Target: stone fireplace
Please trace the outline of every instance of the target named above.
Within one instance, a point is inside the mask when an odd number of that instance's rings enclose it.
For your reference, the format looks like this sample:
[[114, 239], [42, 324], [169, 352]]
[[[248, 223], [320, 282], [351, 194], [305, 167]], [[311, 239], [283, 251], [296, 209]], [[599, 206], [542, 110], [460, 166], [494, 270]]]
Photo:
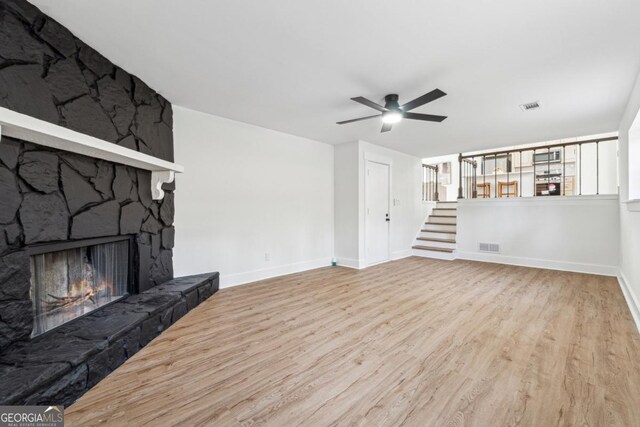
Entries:
[[[48, 245], [76, 244], [87, 239], [122, 238], [132, 239], [129, 293], [141, 292], [172, 278], [173, 218], [173, 184], [165, 184], [166, 193], [161, 201], [153, 199], [151, 172], [115, 162], [36, 144], [8, 136], [3, 125], [0, 143], [0, 281], [0, 350], [40, 334], [40, 329], [34, 330], [34, 309], [42, 311], [43, 305], [56, 306], [50, 299], [35, 307], [31, 297], [33, 258], [33, 251]], [[171, 104], [142, 81], [109, 61], [66, 29], [25, 0], [5, 0], [0, 6], [0, 107], [102, 140], [117, 146], [169, 161], [173, 161], [172, 111]]]
[[[126, 284], [123, 293], [114, 282], [112, 297], [139, 293], [173, 278], [172, 253], [174, 239], [173, 216], [173, 184], [165, 185], [166, 192], [163, 200], [153, 200], [151, 194], [151, 174], [146, 171], [44, 147], [2, 136], [0, 145], [0, 218], [0, 350], [16, 342], [38, 336], [50, 328], [38, 323], [49, 309], [57, 308], [58, 317], [70, 320], [72, 308], [82, 308], [83, 314], [105, 302], [105, 283], [93, 283], [111, 275], [121, 280], [121, 275], [126, 274]], [[114, 250], [118, 246], [128, 248], [109, 259], [107, 248]], [[112, 261], [116, 263], [109, 268], [102, 264]], [[8, 150], [15, 150], [13, 158], [7, 156]], [[53, 322], [53, 314], [45, 323]], [[99, 297], [87, 294], [96, 291]], [[99, 244], [107, 245], [101, 251]]]
[[[25, 0], [2, 0], [0, 8], [0, 404], [70, 404], [166, 328], [218, 289], [218, 274], [207, 274], [173, 280], [172, 251], [174, 244], [174, 184], [156, 172], [155, 166], [173, 165], [173, 116], [171, 103], [140, 80], [114, 64]], [[37, 122], [39, 128], [8, 126], [16, 116], [24, 123]], [[73, 146], [58, 144], [70, 133], [80, 136]], [[51, 145], [43, 135], [52, 137]]]

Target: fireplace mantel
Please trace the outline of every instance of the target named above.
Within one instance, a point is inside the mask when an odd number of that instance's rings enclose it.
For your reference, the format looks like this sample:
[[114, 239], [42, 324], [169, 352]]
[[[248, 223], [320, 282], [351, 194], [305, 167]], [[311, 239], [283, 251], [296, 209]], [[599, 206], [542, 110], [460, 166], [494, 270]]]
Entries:
[[44, 146], [130, 166], [141, 169], [151, 171], [151, 192], [154, 200], [161, 200], [164, 196], [162, 185], [173, 181], [176, 173], [184, 172], [183, 166], [142, 153], [57, 125], [1, 107], [0, 108], [0, 138], [4, 135]]

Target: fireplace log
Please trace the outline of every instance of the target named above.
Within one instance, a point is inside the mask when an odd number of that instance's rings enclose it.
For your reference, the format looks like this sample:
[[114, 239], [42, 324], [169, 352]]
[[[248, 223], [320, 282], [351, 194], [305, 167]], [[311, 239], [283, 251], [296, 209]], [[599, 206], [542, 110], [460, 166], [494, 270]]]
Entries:
[[62, 297], [49, 294], [47, 295], [53, 299], [53, 301], [44, 301], [47, 306], [48, 310], [61, 308], [65, 307], [69, 305], [81, 303], [85, 301], [89, 300], [93, 303], [95, 303], [93, 296], [94, 295], [93, 291], [87, 291], [84, 295], [66, 296]]

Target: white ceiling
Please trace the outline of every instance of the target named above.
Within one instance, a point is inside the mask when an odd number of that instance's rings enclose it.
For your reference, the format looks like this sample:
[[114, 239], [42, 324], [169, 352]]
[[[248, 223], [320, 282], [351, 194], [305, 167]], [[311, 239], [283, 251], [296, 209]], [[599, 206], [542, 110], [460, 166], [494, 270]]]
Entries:
[[[486, 0], [450, 1], [398, 0], [389, 1], [346, 0], [246, 0], [224, 1], [188, 0], [30, 0], [114, 62], [137, 75], [177, 105], [333, 144], [361, 139], [423, 157], [616, 130], [640, 64], [640, 0]], [[398, 93], [402, 104], [437, 87], [449, 95], [414, 111], [449, 116], [443, 123], [404, 121], [384, 135], [377, 119], [338, 127], [334, 122], [376, 113], [348, 99], [360, 95], [380, 103], [386, 93]], [[523, 113], [517, 105], [538, 100], [544, 105], [540, 111]]]

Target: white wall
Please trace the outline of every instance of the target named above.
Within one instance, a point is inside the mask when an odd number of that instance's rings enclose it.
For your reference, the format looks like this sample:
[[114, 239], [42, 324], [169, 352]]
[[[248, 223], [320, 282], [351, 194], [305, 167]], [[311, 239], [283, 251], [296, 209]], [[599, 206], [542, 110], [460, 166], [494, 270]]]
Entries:
[[175, 161], [185, 166], [186, 172], [177, 176], [176, 209], [176, 243], [174, 253], [174, 267], [176, 276], [213, 271], [220, 271], [222, 287], [306, 269], [329, 265], [334, 252], [334, 184], [333, 146], [318, 142], [174, 106]]
[[[640, 156], [640, 135], [635, 134], [636, 130], [634, 124], [640, 123], [640, 73], [630, 97], [628, 104], [620, 124], [619, 133], [620, 186], [621, 194], [620, 219], [621, 248], [620, 279], [625, 296], [639, 329], [640, 328], [640, 200], [633, 203], [626, 203], [631, 199], [640, 199]], [[630, 131], [633, 125], [634, 131], [630, 139]], [[630, 181], [634, 183], [635, 189], [629, 186]]]
[[367, 267], [365, 244], [365, 159], [368, 154], [383, 157], [391, 161], [391, 195], [392, 203], [390, 215], [390, 250], [392, 259], [397, 259], [411, 255], [411, 247], [419, 229], [424, 221], [427, 207], [421, 200], [421, 159], [363, 141], [357, 141], [335, 146], [335, 180], [336, 184], [335, 207], [335, 253], [338, 264], [356, 268]]
[[[568, 196], [564, 197], [461, 200], [458, 204], [458, 227], [457, 244], [460, 258], [537, 267], [611, 275], [617, 275], [619, 258], [619, 204], [617, 196]], [[500, 254], [490, 254], [478, 251], [479, 242], [500, 244]]]
[[340, 264], [358, 268], [366, 266], [364, 243], [364, 160], [366, 153], [384, 156], [392, 161], [390, 248], [393, 260], [410, 255], [412, 244], [425, 216], [426, 207], [421, 200], [421, 162], [419, 158], [361, 141], [333, 146], [175, 106], [174, 112], [175, 161], [185, 166], [186, 172], [177, 176], [176, 209], [176, 246], [174, 252], [174, 267], [176, 276], [180, 276], [220, 270], [223, 287], [297, 271], [329, 265], [334, 254]]
[[[625, 135], [626, 147], [628, 148], [626, 152], [627, 156], [624, 163], [627, 163], [628, 179], [625, 179], [625, 184], [628, 191], [628, 199], [640, 199], [640, 161], [638, 161], [640, 158], [640, 114], [637, 114], [631, 126]], [[625, 130], [629, 124], [625, 124], [624, 126]]]
[[359, 166], [358, 158], [359, 154], [359, 141], [338, 145], [334, 146], [334, 169], [335, 195], [334, 199], [335, 219], [335, 256], [340, 264], [352, 267], [359, 267], [360, 256], [359, 249]]

